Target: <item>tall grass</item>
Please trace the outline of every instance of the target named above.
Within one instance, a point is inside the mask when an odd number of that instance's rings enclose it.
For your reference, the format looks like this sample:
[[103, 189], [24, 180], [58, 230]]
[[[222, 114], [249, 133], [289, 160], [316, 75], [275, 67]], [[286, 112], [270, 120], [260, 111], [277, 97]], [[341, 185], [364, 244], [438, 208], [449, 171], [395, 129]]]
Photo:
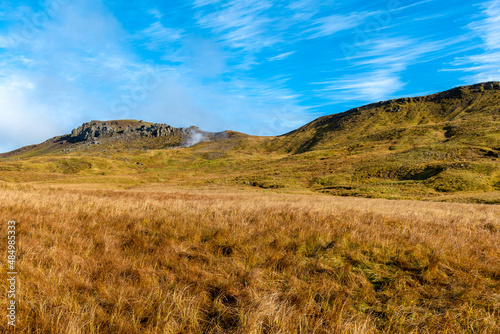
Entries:
[[[18, 220], [21, 252], [18, 266], [20, 283], [17, 333], [386, 333], [411, 332], [416, 333], [459, 332], [500, 333], [500, 206], [341, 198], [319, 195], [293, 195], [252, 192], [157, 189], [115, 190], [70, 186], [2, 186], [0, 193], [0, 221], [5, 222], [0, 250], [6, 256], [6, 221], [14, 219]], [[0, 329], [6, 330], [6, 298], [1, 298]], [[0, 279], [5, 282], [5, 270]]]

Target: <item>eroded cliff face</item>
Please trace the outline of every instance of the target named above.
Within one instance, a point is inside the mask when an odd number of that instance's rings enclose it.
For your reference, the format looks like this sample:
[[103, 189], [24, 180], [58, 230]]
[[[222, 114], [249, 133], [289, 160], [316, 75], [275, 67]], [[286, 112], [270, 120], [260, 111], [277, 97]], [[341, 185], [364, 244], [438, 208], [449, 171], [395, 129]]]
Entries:
[[105, 122], [97, 121], [93, 121], [84, 124], [78, 128], [74, 129], [67, 140], [72, 143], [94, 141], [114, 137], [130, 137], [134, 136], [147, 137], [187, 136], [194, 132], [199, 132], [200, 130], [195, 127], [185, 128], [175, 128], [169, 125], [159, 123], [155, 124], [139, 122], [132, 124], [126, 122], [112, 121]]

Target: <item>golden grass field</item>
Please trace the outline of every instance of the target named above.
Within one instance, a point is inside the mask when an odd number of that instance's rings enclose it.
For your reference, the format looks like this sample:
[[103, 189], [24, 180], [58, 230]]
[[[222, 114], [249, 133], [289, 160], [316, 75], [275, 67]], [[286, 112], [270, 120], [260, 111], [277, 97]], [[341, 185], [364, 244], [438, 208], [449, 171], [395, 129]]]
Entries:
[[[0, 251], [6, 255], [8, 220], [16, 219], [18, 223], [19, 252], [18, 318], [17, 333], [403, 333], [500, 333], [500, 206], [336, 197], [320, 194], [289, 194], [266, 190], [242, 190], [220, 187], [197, 189], [145, 186], [125, 190], [102, 185], [54, 184], [36, 185], [1, 183], [0, 188], [0, 219], [3, 229]], [[2, 298], [0, 330], [6, 332], [6, 298]], [[2, 268], [1, 280], [5, 282], [7, 272]]]

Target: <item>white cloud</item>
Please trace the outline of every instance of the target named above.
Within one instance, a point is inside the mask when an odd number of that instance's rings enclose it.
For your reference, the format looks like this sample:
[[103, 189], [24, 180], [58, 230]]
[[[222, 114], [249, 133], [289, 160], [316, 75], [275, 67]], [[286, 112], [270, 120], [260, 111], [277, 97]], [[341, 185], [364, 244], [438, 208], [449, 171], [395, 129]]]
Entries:
[[154, 8], [155, 9], [150, 9], [148, 12], [149, 14], [153, 16], [158, 20], [160, 20], [163, 16], [163, 15], [158, 9]]
[[205, 85], [201, 80], [177, 72], [165, 78], [165, 82], [156, 90], [152, 92], [150, 97], [141, 106], [141, 111], [154, 119], [162, 119], [168, 123], [186, 127], [192, 125], [198, 125], [202, 130], [217, 131], [229, 129], [240, 131], [256, 135], [278, 135], [294, 129], [296, 125], [300, 126], [311, 120], [308, 108], [299, 106], [300, 98], [286, 87], [286, 78], [276, 78], [264, 83], [246, 78], [232, 80], [228, 82], [220, 81], [213, 82], [209, 85]]
[[327, 82], [321, 84], [327, 84], [324, 88], [317, 90], [324, 95], [337, 101], [356, 100], [374, 102], [386, 99], [395, 93], [403, 89], [405, 85], [399, 73], [401, 69], [399, 66], [384, 68], [356, 75], [349, 77], [344, 77], [335, 81]]
[[[472, 30], [483, 41], [478, 47], [482, 49], [482, 53], [470, 56], [456, 58], [452, 65], [456, 66], [453, 70], [462, 71], [469, 74], [463, 78], [465, 82], [470, 84], [475, 83], [489, 81], [496, 81], [500, 80], [500, 0], [494, 0], [486, 2], [481, 5], [482, 11], [482, 19], [468, 25], [468, 28]], [[448, 71], [451, 69], [446, 69], [443, 71]]]
[[485, 4], [485, 8], [484, 13], [486, 17], [483, 21], [476, 24], [471, 25], [472, 28], [480, 33], [484, 39], [486, 48], [489, 50], [500, 49], [500, 1], [496, 0]]
[[1, 114], [0, 131], [0, 152], [4, 152], [16, 148], [43, 141], [62, 129], [61, 124], [51, 115], [52, 111], [42, 104], [32, 104], [33, 99], [29, 96], [32, 92], [34, 88], [34, 84], [25, 78], [14, 76], [9, 77], [11, 78], [3, 79], [0, 83], [0, 110]]
[[453, 41], [445, 41], [423, 42], [406, 37], [373, 39], [363, 46], [358, 46], [357, 52], [351, 57], [352, 67], [359, 72], [351, 75], [345, 75], [338, 79], [315, 83], [325, 87], [315, 90], [320, 96], [338, 101], [355, 100], [373, 102], [391, 98], [405, 87], [405, 83], [402, 78], [405, 70], [414, 63], [422, 63], [428, 61], [434, 57], [440, 57], [439, 52], [454, 43]]
[[269, 58], [268, 61], [273, 61], [282, 60], [294, 54], [297, 51], [293, 51], [289, 52], [283, 53], [273, 57]]
[[290, 1], [287, 7], [294, 12], [292, 19], [297, 21], [301, 21], [310, 20], [313, 16], [319, 12], [320, 2], [317, 0], [298, 0], [294, 1]]
[[353, 13], [346, 15], [340, 15], [336, 14], [325, 17], [322, 17], [315, 20], [311, 23], [316, 27], [310, 29], [311, 34], [310, 38], [316, 38], [330, 36], [340, 31], [353, 29], [363, 23], [366, 19], [368, 17], [374, 14], [369, 12], [364, 12], [360, 13]]
[[179, 29], [168, 28], [163, 25], [159, 21], [153, 23], [147, 28], [141, 31], [140, 34], [141, 38], [145, 37], [146, 41], [145, 45], [148, 49], [157, 51], [166, 49], [170, 46], [169, 44], [182, 38], [183, 30]]
[[215, 4], [221, 2], [221, 0], [194, 0], [193, 3], [194, 7], [203, 7], [209, 5]]
[[403, 10], [413, 7], [430, 2], [434, 1], [436, 0], [425, 0], [418, 2], [401, 7], [398, 8], [398, 10]]
[[264, 0], [233, 0], [215, 10], [200, 13], [197, 19], [200, 26], [211, 30], [226, 44], [230, 47], [236, 49], [242, 49], [246, 51], [257, 51], [263, 48], [271, 46], [279, 41], [267, 28], [273, 21], [263, 13], [273, 6], [271, 2]]

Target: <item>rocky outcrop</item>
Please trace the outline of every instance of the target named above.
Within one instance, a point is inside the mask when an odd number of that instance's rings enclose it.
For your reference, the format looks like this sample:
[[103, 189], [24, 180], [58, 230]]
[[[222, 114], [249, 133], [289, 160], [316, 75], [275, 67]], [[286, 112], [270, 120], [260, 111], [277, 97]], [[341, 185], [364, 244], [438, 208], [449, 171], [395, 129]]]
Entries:
[[107, 123], [91, 122], [92, 123], [85, 123], [81, 126], [73, 130], [69, 138], [68, 142], [73, 142], [92, 141], [104, 137], [108, 137], [114, 134], [118, 130]]
[[190, 135], [191, 131], [199, 131], [196, 127], [186, 128], [175, 128], [166, 124], [157, 123], [157, 124], [138, 122], [131, 124], [124, 125], [118, 121], [103, 122], [99, 121], [93, 121], [91, 122], [85, 123], [81, 126], [73, 130], [70, 135], [66, 138], [68, 142], [74, 143], [83, 142], [94, 142], [103, 139], [113, 137], [132, 137], [136, 136], [157, 138], [155, 137], [180, 136]]
[[140, 132], [141, 136], [146, 137], [163, 137], [171, 135], [175, 132], [173, 127], [169, 125], [163, 124], [154, 124], [150, 126], [149, 127], [144, 125], [140, 127]]

